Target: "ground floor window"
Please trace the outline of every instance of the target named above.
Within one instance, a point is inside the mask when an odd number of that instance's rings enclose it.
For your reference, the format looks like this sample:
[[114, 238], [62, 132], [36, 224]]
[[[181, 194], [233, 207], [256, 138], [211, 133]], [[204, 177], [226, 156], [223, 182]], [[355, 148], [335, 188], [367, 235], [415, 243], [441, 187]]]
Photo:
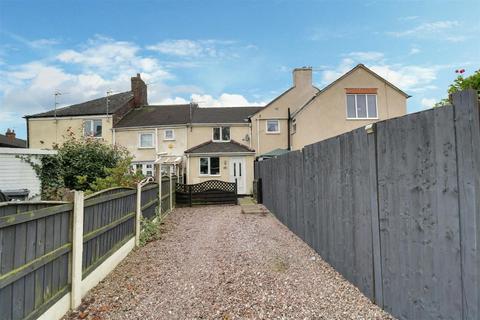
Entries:
[[199, 167], [200, 165], [200, 175], [219, 175], [220, 173], [220, 158], [218, 157], [201, 157]]
[[132, 168], [136, 173], [139, 172], [148, 177], [149, 176], [154, 176], [154, 167], [153, 163], [134, 163], [133, 165], [132, 163]]

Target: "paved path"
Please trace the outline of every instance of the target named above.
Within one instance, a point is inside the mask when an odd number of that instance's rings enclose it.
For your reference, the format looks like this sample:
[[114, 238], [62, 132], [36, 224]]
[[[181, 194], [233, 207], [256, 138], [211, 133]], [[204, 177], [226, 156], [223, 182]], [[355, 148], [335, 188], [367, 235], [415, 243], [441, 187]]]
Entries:
[[211, 206], [205, 207], [177, 209], [168, 216], [162, 228], [162, 238], [132, 253], [101, 283], [85, 298], [79, 312], [71, 313], [70, 318], [83, 317], [87, 319], [283, 319], [389, 319], [388, 315], [375, 306], [354, 287], [347, 282], [296, 236], [269, 214], [257, 215], [240, 214], [240, 206]]

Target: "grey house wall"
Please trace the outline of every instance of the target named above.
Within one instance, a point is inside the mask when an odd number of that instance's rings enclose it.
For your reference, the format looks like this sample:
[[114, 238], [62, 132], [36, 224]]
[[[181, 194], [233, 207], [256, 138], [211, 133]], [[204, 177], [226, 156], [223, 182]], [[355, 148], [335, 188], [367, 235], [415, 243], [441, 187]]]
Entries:
[[354, 284], [369, 298], [399, 319], [480, 319], [480, 124], [477, 92], [470, 90], [453, 95], [453, 106], [437, 108], [377, 123], [370, 134], [363, 128], [307, 146], [301, 151], [292, 152], [278, 158], [256, 163], [257, 178], [262, 179], [263, 203], [286, 225], [307, 243], [348, 280]]

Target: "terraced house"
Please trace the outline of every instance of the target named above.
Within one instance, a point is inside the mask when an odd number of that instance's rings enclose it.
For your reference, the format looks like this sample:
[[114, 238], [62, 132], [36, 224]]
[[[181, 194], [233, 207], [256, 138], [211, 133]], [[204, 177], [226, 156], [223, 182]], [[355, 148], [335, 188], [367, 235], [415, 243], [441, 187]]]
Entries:
[[28, 129], [28, 143], [30, 147], [51, 149], [53, 145], [62, 143], [68, 128], [80, 136], [98, 138], [105, 142], [125, 146], [134, 157], [133, 167], [146, 175], [154, 175], [154, 163], [170, 164], [186, 183], [197, 183], [212, 179], [237, 182], [239, 194], [250, 194], [252, 190], [254, 160], [268, 158], [293, 150], [299, 150], [304, 146], [378, 121], [406, 114], [406, 99], [410, 96], [366, 67], [360, 64], [321, 90], [313, 85], [312, 68], [306, 67], [294, 69], [292, 86], [265, 106], [221, 107], [200, 107], [196, 104], [164, 105], [149, 105], [147, 99], [147, 88], [139, 74], [131, 79], [132, 87], [130, 91], [35, 115], [26, 116]]

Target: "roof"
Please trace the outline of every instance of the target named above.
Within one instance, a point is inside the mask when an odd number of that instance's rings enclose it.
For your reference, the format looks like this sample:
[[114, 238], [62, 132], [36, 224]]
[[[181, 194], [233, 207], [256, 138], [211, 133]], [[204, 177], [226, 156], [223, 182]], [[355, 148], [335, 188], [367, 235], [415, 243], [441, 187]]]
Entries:
[[27, 143], [26, 140], [16, 138], [10, 139], [5, 135], [1, 134], [0, 135], [0, 147], [22, 148], [26, 148], [27, 147]]
[[[96, 99], [77, 104], [72, 105], [55, 110], [51, 110], [46, 112], [30, 115], [25, 116], [25, 118], [32, 118], [55, 117], [53, 116], [62, 117], [75, 116], [98, 115], [107, 114], [107, 97], [103, 97]], [[133, 98], [133, 93], [130, 91], [126, 92], [115, 94], [108, 97], [109, 101], [108, 106], [108, 112], [113, 113], [122, 107]]]
[[304, 109], [313, 101], [317, 98], [316, 97], [320, 95], [338, 82], [346, 77], [355, 71], [359, 69], [362, 69], [366, 71], [378, 79], [384, 82], [398, 92], [403, 95], [407, 98], [412, 97], [406, 93], [385, 79], [362, 64], [359, 64], [353, 68], [331, 83], [322, 89], [302, 106], [296, 111], [292, 114], [292, 117], [294, 117]]
[[149, 126], [168, 125], [185, 124], [189, 122], [190, 114], [190, 104], [181, 104], [177, 105], [151, 105], [134, 108], [123, 117], [115, 126], [115, 128], [130, 127], [140, 127]]
[[[115, 128], [138, 127], [143, 127], [165, 125], [173, 125], [193, 123], [195, 124], [234, 123], [244, 123], [250, 115], [263, 108], [258, 106], [252, 107], [198, 107], [198, 105], [182, 104], [177, 105], [151, 105], [139, 107], [132, 110], [123, 117], [115, 126]], [[193, 116], [190, 121], [190, 114]]]
[[265, 107], [253, 106], [245, 106], [243, 107], [199, 107], [195, 108], [193, 115], [192, 123], [200, 123], [198, 124], [207, 123], [241, 123], [248, 122], [249, 115], [250, 116], [264, 108]]
[[233, 140], [231, 140], [228, 142], [214, 142], [210, 140], [204, 143], [200, 144], [185, 151], [185, 153], [193, 154], [210, 153], [228, 153], [233, 152], [237, 153], [242, 152], [246, 152], [251, 153], [256, 151], [244, 145]]
[[287, 153], [290, 152], [288, 149], [284, 149], [278, 148], [271, 151], [258, 156], [259, 157], [267, 158], [271, 158], [278, 157], [279, 156]]
[[331, 83], [322, 89], [319, 93], [319, 94], [325, 91], [334, 85], [338, 82], [346, 77], [355, 71], [359, 69], [362, 69], [366, 71], [378, 79], [384, 82], [403, 95], [407, 98], [412, 97], [379, 75], [362, 64], [359, 64], [353, 68]]

